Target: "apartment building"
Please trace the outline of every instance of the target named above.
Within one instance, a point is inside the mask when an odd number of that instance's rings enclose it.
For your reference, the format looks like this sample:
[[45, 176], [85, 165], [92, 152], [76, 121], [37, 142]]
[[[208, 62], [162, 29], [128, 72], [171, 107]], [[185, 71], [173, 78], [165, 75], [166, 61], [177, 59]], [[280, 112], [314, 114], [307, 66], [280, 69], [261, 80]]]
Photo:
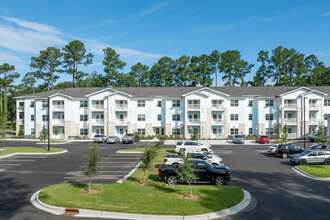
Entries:
[[[16, 133], [23, 129], [25, 137], [32, 136], [39, 137], [43, 127], [48, 128], [48, 120], [52, 139], [67, 139], [71, 136], [85, 136], [92, 139], [95, 134], [114, 135], [121, 137], [126, 133], [139, 132], [142, 136], [155, 135], [182, 136], [189, 139], [196, 130], [200, 138], [226, 138], [230, 135], [238, 134], [249, 135], [273, 135], [276, 124], [281, 128], [286, 124], [289, 129], [289, 138], [299, 138], [306, 134], [316, 132], [320, 122], [325, 126], [326, 135], [330, 137], [330, 86], [323, 87], [172, 87], [102, 88], [72, 88], [49, 91], [16, 97], [17, 105]], [[54, 134], [55, 126], [58, 133]]]

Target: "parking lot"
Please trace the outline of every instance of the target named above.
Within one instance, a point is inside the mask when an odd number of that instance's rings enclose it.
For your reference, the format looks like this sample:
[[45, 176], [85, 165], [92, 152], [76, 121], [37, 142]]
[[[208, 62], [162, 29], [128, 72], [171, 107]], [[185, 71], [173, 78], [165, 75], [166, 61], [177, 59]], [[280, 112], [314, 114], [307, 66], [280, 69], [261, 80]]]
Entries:
[[[229, 184], [241, 187], [249, 191], [253, 197], [253, 201], [248, 209], [236, 216], [231, 216], [229, 219], [328, 219], [330, 203], [330, 182], [311, 180], [299, 175], [293, 171], [288, 159], [279, 158], [263, 153], [269, 146], [262, 145], [212, 145], [214, 152], [219, 154], [232, 172], [232, 180]], [[0, 219], [68, 219], [69, 217], [51, 215], [35, 208], [30, 204], [29, 199], [34, 192], [53, 184], [69, 182], [87, 182], [81, 171], [81, 167], [85, 162], [82, 156], [87, 153], [91, 143], [82, 143], [75, 142], [56, 146], [68, 149], [68, 153], [58, 155], [18, 156], [0, 159]], [[141, 154], [115, 154], [118, 149], [135, 147], [135, 145], [114, 145], [100, 144], [102, 163], [102, 174], [93, 182], [104, 183], [113, 183], [128, 173], [139, 161]], [[6, 142], [6, 146], [36, 146], [34, 142]], [[139, 147], [147, 145], [142, 143]]]

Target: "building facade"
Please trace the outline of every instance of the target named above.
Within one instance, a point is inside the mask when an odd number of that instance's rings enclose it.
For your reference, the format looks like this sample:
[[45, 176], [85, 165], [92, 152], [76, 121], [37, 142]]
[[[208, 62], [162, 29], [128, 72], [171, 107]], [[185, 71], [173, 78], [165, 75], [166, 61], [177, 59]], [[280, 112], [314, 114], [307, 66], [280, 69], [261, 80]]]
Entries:
[[330, 86], [323, 87], [178, 87], [100, 88], [71, 88], [51, 91], [16, 97], [17, 111], [16, 132], [23, 131], [25, 136], [39, 137], [43, 127], [48, 128], [48, 120], [51, 139], [67, 139], [73, 136], [84, 136], [92, 139], [96, 133], [108, 136], [116, 135], [120, 137], [127, 133], [139, 132], [142, 136], [155, 135], [182, 136], [189, 139], [195, 131], [201, 139], [222, 139], [234, 134], [251, 135], [273, 135], [275, 126], [282, 127], [287, 124], [289, 138], [300, 138], [309, 133], [316, 133], [320, 122], [325, 126], [326, 135], [330, 137]]

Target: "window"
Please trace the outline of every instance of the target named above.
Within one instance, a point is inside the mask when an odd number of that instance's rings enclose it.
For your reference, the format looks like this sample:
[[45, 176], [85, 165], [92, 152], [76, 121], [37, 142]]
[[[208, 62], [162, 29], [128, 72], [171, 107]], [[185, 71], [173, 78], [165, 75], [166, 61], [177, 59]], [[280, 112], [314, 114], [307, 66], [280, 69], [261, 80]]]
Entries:
[[231, 135], [233, 135], [238, 134], [238, 128], [231, 128]]
[[80, 135], [84, 135], [84, 136], [88, 135], [88, 129], [80, 129]]
[[161, 107], [161, 105], [162, 101], [157, 101], [157, 107]]
[[19, 119], [24, 119], [24, 112], [19, 112]]
[[48, 121], [48, 115], [42, 115], [42, 121], [45, 121], [43, 122]]
[[160, 128], [155, 128], [155, 134], [158, 135], [160, 134]]
[[180, 121], [180, 114], [172, 114], [172, 121]]
[[160, 121], [161, 121], [161, 114], [158, 114], [157, 116], [157, 120]]
[[265, 100], [265, 106], [273, 106], [273, 100]]
[[180, 128], [173, 128], [172, 131], [172, 135], [179, 136], [180, 136], [181, 132], [180, 133]]
[[231, 121], [238, 121], [238, 114], [232, 114], [230, 115]]
[[238, 105], [238, 100], [231, 100], [230, 102], [230, 106], [233, 107], [237, 107]]
[[266, 134], [269, 135], [273, 135], [274, 133], [274, 128], [266, 128]]
[[249, 114], [249, 120], [253, 120], [253, 115], [251, 114]]
[[172, 107], [180, 107], [180, 100], [172, 100]]
[[88, 121], [88, 115], [80, 115], [80, 121]]
[[137, 107], [145, 107], [145, 100], [138, 100], [137, 103]]
[[88, 107], [88, 101], [80, 101], [80, 107]]
[[273, 115], [274, 114], [266, 114], [265, 116], [265, 120], [274, 120]]
[[145, 121], [145, 114], [138, 114], [137, 120], [140, 121]]
[[31, 135], [34, 135], [35, 133], [35, 129], [33, 128], [31, 128]]
[[248, 100], [248, 106], [251, 107], [253, 106], [253, 100]]
[[145, 129], [138, 129], [138, 132], [141, 136], [145, 136]]
[[253, 133], [253, 129], [251, 128], [249, 128], [249, 135], [252, 135]]
[[42, 101], [42, 107], [48, 107], [48, 101]]
[[35, 102], [33, 101], [30, 102], [30, 107], [33, 108], [34, 108], [35, 104]]
[[325, 99], [324, 102], [324, 106], [330, 106], [330, 99]]
[[34, 121], [34, 115], [31, 115], [31, 121]]
[[24, 102], [19, 102], [19, 107], [24, 107]]

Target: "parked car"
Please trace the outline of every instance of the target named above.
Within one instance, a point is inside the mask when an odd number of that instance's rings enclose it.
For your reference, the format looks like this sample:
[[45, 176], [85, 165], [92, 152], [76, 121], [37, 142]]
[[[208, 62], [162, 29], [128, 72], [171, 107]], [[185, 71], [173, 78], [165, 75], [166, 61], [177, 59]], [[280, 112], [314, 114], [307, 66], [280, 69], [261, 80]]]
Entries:
[[268, 148], [268, 152], [273, 155], [277, 153], [277, 149], [279, 145], [280, 144], [275, 144], [273, 145]]
[[[197, 178], [198, 178], [195, 183], [209, 183], [214, 184], [219, 186], [228, 184], [231, 178], [230, 173], [231, 172], [229, 168], [224, 166], [213, 166], [205, 161], [201, 160], [197, 160], [193, 162], [193, 165], [196, 169]], [[178, 173], [181, 169], [181, 166], [164, 165], [160, 165], [159, 168], [158, 175], [158, 179], [165, 182], [169, 185], [174, 185], [178, 183], [179, 182]]]
[[202, 144], [196, 141], [178, 141], [175, 146], [175, 152], [182, 154], [183, 153], [192, 153], [198, 151], [200, 151], [213, 152], [211, 148], [211, 145]]
[[133, 133], [129, 133], [127, 134], [122, 138], [122, 142], [123, 144], [128, 143], [132, 143], [133, 145], [134, 141], [134, 134]]
[[[204, 160], [213, 165], [213, 166], [217, 165], [219, 166], [223, 166], [224, 164], [222, 158], [201, 152], [195, 152], [193, 153], [189, 153], [187, 154], [188, 158], [192, 160], [197, 159]], [[178, 165], [183, 163], [183, 160], [177, 155], [166, 155], [164, 159], [164, 164], [167, 165]]]
[[256, 142], [259, 143], [265, 143], [269, 144], [269, 137], [264, 135], [265, 136], [260, 136], [256, 138]]
[[310, 149], [313, 150], [328, 150], [329, 152], [330, 148], [330, 145], [322, 144], [316, 144], [318, 145], [311, 146]]
[[104, 143], [106, 141], [106, 137], [103, 135], [96, 134], [94, 137], [93, 141], [99, 143]]
[[309, 134], [308, 139], [312, 142], [317, 142], [318, 141], [318, 137], [314, 134]]
[[117, 136], [109, 136], [106, 141], [107, 144], [110, 144], [115, 143], [115, 144], [120, 142], [120, 138]]
[[245, 141], [243, 136], [241, 135], [235, 135], [233, 139], [233, 143], [236, 144], [244, 144], [244, 140]]
[[330, 165], [330, 153], [329, 151], [317, 150], [308, 150], [299, 154], [291, 155], [290, 158], [291, 163], [296, 164], [304, 165], [307, 164], [321, 164]]
[[281, 156], [283, 158], [288, 158], [288, 156], [294, 154], [298, 154], [304, 151], [305, 151], [305, 149], [299, 146], [292, 144], [284, 144], [279, 146], [278, 146], [277, 150], [277, 154]]

